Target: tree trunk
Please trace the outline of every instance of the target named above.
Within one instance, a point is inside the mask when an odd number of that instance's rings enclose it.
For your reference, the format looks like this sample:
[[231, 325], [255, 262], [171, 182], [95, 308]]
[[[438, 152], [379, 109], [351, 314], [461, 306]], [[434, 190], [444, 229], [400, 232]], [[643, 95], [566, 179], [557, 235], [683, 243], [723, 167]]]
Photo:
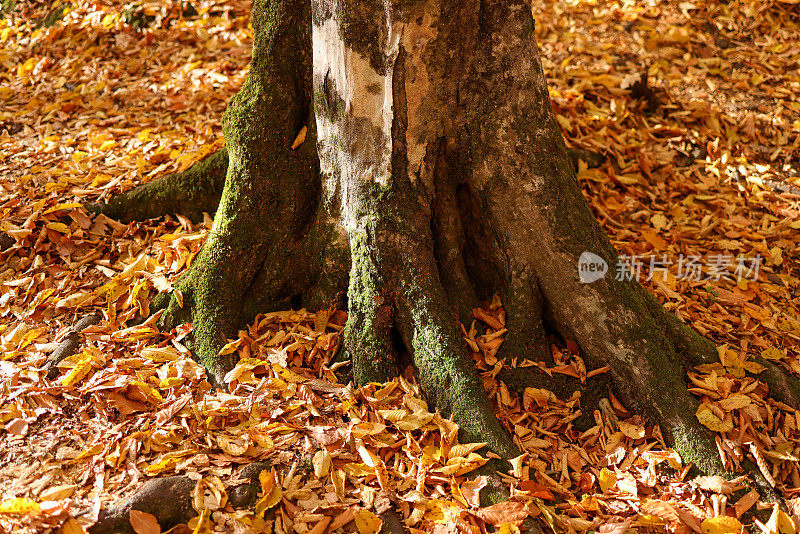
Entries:
[[[259, 312], [300, 305], [322, 309], [346, 291], [348, 310], [344, 347], [357, 382], [384, 381], [398, 374], [402, 355], [410, 355], [429, 404], [459, 422], [465, 441], [485, 441], [504, 459], [520, 454], [496, 417], [458, 328], [480, 301], [499, 293], [507, 310], [509, 331], [500, 357], [548, 361], [550, 332], [577, 342], [590, 367], [610, 366], [615, 394], [627, 406], [660, 426], [666, 441], [704, 473], [723, 473], [713, 435], [693, 416], [698, 404], [685, 388], [686, 369], [718, 360], [715, 346], [666, 311], [637, 281], [619, 281], [611, 274], [590, 283], [580, 283], [577, 259], [589, 251], [613, 267], [618, 257], [583, 197], [553, 113], [534, 37], [534, 23], [528, 3], [521, 0], [415, 0], [377, 3], [369, 0], [256, 0], [254, 4], [255, 39], [250, 73], [224, 116], [226, 152], [202, 166], [124, 195], [98, 210], [124, 217], [156, 216], [146, 198], [157, 198], [159, 209], [196, 214], [212, 206], [218, 173], [227, 172], [210, 237], [192, 267], [154, 308], [166, 308], [162, 321], [167, 328], [184, 321], [193, 322], [193, 350], [219, 385], [235, 362], [217, 353], [239, 326]], [[798, 409], [798, 383], [770, 366], [766, 375], [774, 395]], [[541, 372], [506, 369], [500, 377], [518, 390], [545, 383]]]

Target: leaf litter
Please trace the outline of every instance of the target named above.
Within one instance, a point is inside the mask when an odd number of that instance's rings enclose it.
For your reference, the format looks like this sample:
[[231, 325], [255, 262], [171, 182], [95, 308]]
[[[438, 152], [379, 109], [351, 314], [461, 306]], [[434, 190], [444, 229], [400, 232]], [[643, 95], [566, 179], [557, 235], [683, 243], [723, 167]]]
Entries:
[[[47, 14], [47, 5], [21, 5], [0, 18], [0, 143], [0, 230], [11, 239], [0, 254], [0, 331], [2, 387], [0, 391], [0, 529], [81, 533], [106, 505], [134, 492], [149, 477], [186, 473], [198, 481], [192, 499], [199, 516], [187, 527], [195, 531], [377, 532], [382, 512], [393, 507], [407, 527], [421, 531], [513, 532], [529, 517], [555, 532], [739, 532], [753, 509], [771, 507], [739, 480], [690, 476], [679, 455], [664, 446], [659, 429], [630, 414], [612, 396], [600, 409], [532, 387], [517, 397], [496, 377], [500, 368], [532, 365], [586, 382], [608, 369], [587, 369], [575, 347], [553, 347], [554, 363], [499, 360], [506, 319], [500, 300], [487, 303], [462, 330], [502, 420], [523, 453], [501, 477], [513, 497], [507, 502], [481, 508], [479, 496], [489, 481], [473, 472], [492, 457], [482, 443], [458, 443], [456, 425], [427, 408], [411, 370], [389, 383], [355, 387], [337, 382], [335, 360], [346, 312], [293, 310], [261, 315], [222, 350], [240, 355], [239, 365], [226, 377], [231, 392], [213, 391], [182, 342], [192, 325], [160, 333], [152, 322], [128, 326], [198, 253], [211, 224], [193, 225], [181, 217], [127, 224], [86, 214], [80, 203], [104, 199], [168, 172], [184, 169], [222, 146], [219, 116], [246, 73], [252, 35], [246, 1], [196, 2], [193, 14], [177, 1], [131, 5], [113, 1], [70, 3], [62, 20], [49, 27], [35, 23]], [[671, 311], [719, 344], [719, 362], [690, 371], [686, 386], [701, 401], [696, 417], [717, 435], [720, 458], [732, 469], [752, 459], [766, 480], [788, 498], [788, 513], [776, 507], [760, 532], [795, 532], [800, 524], [799, 412], [770, 398], [753, 356], [760, 356], [799, 376], [797, 291], [800, 116], [796, 6], [791, 2], [597, 2], [533, 3], [538, 39], [558, 121], [570, 145], [602, 153], [606, 160], [597, 168], [578, 161], [579, 181], [620, 253], [643, 259], [642, 280]], [[257, 460], [269, 462], [254, 511], [234, 510], [227, 501], [226, 484], [238, 466]], [[80, 350], [62, 362], [55, 380], [47, 380], [44, 362], [73, 324], [93, 311], [104, 318], [80, 332]], [[713, 260], [721, 255], [763, 258], [759, 279], [743, 278]], [[660, 266], [652, 258], [701, 256], [702, 281], [680, 276], [679, 265]], [[154, 517], [135, 513], [130, 520], [143, 532], [158, 532]], [[595, 426], [581, 432], [572, 427], [581, 410], [593, 410]], [[143, 29], [131, 23], [131, 11], [150, 20]]]

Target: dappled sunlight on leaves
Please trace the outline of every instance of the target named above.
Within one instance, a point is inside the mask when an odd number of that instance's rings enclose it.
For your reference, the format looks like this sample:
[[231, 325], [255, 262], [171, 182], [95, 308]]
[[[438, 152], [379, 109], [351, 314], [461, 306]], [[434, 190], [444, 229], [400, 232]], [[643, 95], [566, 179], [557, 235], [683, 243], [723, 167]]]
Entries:
[[[128, 224], [86, 213], [82, 202], [102, 200], [169, 172], [180, 171], [222, 147], [221, 118], [226, 102], [244, 80], [250, 53], [249, 3], [241, 1], [138, 3], [78, 0], [52, 26], [39, 25], [50, 5], [19, 6], [0, 21], [0, 230], [9, 240], [0, 254], [0, 528], [16, 532], [83, 532], [101, 508], [134, 492], [149, 477], [185, 474], [198, 481], [191, 499], [198, 514], [189, 528], [223, 531], [376, 532], [390, 507], [412, 531], [515, 532], [527, 517], [557, 532], [739, 532], [752, 510], [771, 508], [741, 480], [688, 476], [690, 466], [663, 444], [660, 429], [626, 410], [611, 393], [601, 407], [583, 405], [579, 393], [564, 399], [545, 389], [529, 388], [517, 396], [498, 377], [500, 370], [530, 367], [583, 384], [608, 373], [608, 368], [588, 369], [575, 343], [552, 346], [553, 362], [504, 360], [501, 349], [507, 333], [504, 305], [497, 297], [474, 311], [475, 321], [461, 331], [498, 414], [522, 453], [499, 478], [512, 500], [484, 507], [479, 500], [496, 483], [478, 470], [494, 457], [483, 443], [459, 443], [456, 425], [428, 408], [411, 369], [391, 382], [357, 388], [336, 379], [348, 364], [335, 361], [347, 315], [344, 310], [290, 310], [259, 315], [222, 349], [240, 359], [226, 378], [229, 392], [214, 391], [185, 345], [191, 324], [160, 333], [154, 318], [134, 323], [194, 260], [210, 230], [210, 218], [196, 225], [179, 216]], [[695, 368], [687, 377], [688, 390], [701, 402], [695, 417], [716, 433], [720, 458], [733, 469], [752, 459], [766, 480], [790, 498], [787, 512], [775, 507], [764, 532], [794, 532], [800, 516], [800, 414], [770, 397], [756, 355], [800, 376], [797, 242], [800, 237], [800, 117], [796, 10], [789, 2], [611, 2], [589, 1], [534, 2], [538, 38], [557, 121], [570, 145], [603, 154], [599, 167], [578, 161], [578, 180], [621, 255], [640, 260], [640, 279], [672, 311], [720, 346], [720, 362]], [[256, 460], [268, 462], [254, 510], [233, 510], [225, 486], [238, 467]], [[78, 320], [94, 313], [102, 319], [81, 332], [79, 350], [61, 362], [54, 380], [46, 379], [45, 361]], [[719, 257], [761, 259], [758, 275], [737, 273], [735, 260], [721, 265]], [[697, 256], [702, 278], [688, 277], [678, 259]], [[572, 424], [586, 410], [594, 417], [592, 427], [578, 431]], [[156, 529], [147, 513], [130, 517], [143, 531]]]

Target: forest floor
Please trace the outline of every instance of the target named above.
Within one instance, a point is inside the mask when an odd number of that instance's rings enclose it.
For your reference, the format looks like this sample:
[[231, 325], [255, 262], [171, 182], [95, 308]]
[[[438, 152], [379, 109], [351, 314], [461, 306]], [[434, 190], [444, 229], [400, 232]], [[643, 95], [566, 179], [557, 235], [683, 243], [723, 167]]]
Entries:
[[[210, 227], [175, 217], [126, 225], [84, 212], [80, 202], [101, 200], [160, 175], [184, 168], [223, 145], [220, 120], [226, 102], [244, 80], [250, 53], [249, 3], [241, 0], [201, 1], [186, 11], [174, 0], [133, 4], [112, 0], [74, 0], [54, 26], [38, 25], [52, 5], [23, 2], [0, 19], [0, 230], [11, 237], [0, 254], [0, 532], [83, 532], [99, 511], [155, 476], [186, 473], [198, 479], [192, 530], [258, 532], [268, 528], [260, 513], [231, 509], [224, 489], [237, 467], [257, 459], [273, 463], [259, 509], [272, 508], [274, 532], [376, 531], [378, 514], [392, 503], [407, 526], [425, 532], [485, 532], [487, 524], [514, 533], [518, 522], [529, 516], [556, 532], [739, 532], [752, 510], [774, 508], [736, 481], [691, 476], [679, 456], [662, 445], [659, 430], [626, 410], [610, 393], [604, 410], [532, 388], [519, 398], [494, 378], [506, 361], [498, 359], [505, 316], [500, 301], [487, 302], [463, 332], [499, 414], [524, 453], [503, 476], [513, 500], [483, 509], [477, 500], [484, 480], [469, 477], [489, 456], [481, 444], [458, 444], [454, 424], [427, 410], [411, 371], [391, 383], [355, 388], [339, 382], [327, 364], [339, 345], [346, 312], [296, 310], [262, 315], [226, 347], [243, 358], [230, 378], [230, 394], [212, 390], [182, 343], [191, 326], [160, 333], [151, 322], [132, 327], [129, 322], [194, 259]], [[605, 155], [599, 169], [580, 164], [579, 179], [594, 209], [625, 260], [667, 307], [720, 346], [720, 363], [696, 369], [686, 383], [701, 402], [697, 417], [718, 434], [719, 455], [732, 470], [749, 457], [788, 502], [756, 531], [788, 533], [800, 528], [800, 413], [770, 399], [751, 355], [763, 355], [800, 376], [800, 326], [798, 280], [800, 228], [800, 5], [772, 1], [558, 1], [534, 3], [538, 39], [557, 117], [569, 144]], [[41, 366], [74, 322], [95, 311], [103, 320], [82, 332], [79, 348], [51, 382]], [[605, 371], [586, 369], [574, 344], [554, 346], [555, 368], [536, 362], [513, 362], [575, 377], [576, 385]], [[595, 426], [580, 432], [572, 426], [581, 409], [594, 412]], [[140, 532], [159, 532], [148, 517], [138, 517]]]

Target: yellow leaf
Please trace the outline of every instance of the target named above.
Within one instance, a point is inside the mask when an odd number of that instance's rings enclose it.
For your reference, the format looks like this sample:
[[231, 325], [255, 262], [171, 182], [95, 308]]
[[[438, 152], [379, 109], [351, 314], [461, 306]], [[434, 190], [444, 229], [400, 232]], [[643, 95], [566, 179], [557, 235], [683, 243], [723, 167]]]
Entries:
[[113, 13], [109, 13], [102, 19], [101, 24], [107, 29], [111, 27], [115, 24], [118, 15]]
[[27, 346], [33, 341], [39, 337], [46, 331], [47, 327], [42, 327], [28, 331], [22, 338], [22, 339], [17, 349], [18, 351]]
[[499, 534], [520, 534], [520, 528], [512, 523], [504, 523], [499, 526], [496, 532]]
[[211, 534], [213, 530], [210, 520], [211, 510], [205, 508], [197, 519], [196, 517], [197, 523], [192, 532], [192, 534]]
[[438, 470], [443, 474], [449, 476], [460, 476], [470, 472], [485, 464], [489, 460], [471, 451], [466, 458], [458, 457], [448, 460], [447, 465]]
[[599, 501], [592, 495], [588, 495], [586, 494], [582, 496], [580, 504], [582, 508], [586, 511], [599, 511]]
[[351, 462], [353, 463], [348, 463], [343, 466], [343, 471], [347, 474], [354, 477], [358, 477], [370, 475], [375, 473], [375, 469], [367, 466], [363, 463]]
[[62, 500], [71, 496], [79, 486], [75, 484], [71, 484], [65, 485], [52, 486], [44, 490], [39, 494], [39, 498], [43, 500], [52, 501]]
[[92, 364], [90, 358], [77, 363], [70, 371], [69, 373], [62, 378], [61, 383], [67, 387], [72, 387], [86, 376], [92, 369]]
[[601, 489], [604, 493], [616, 485], [617, 479], [615, 473], [606, 468], [602, 468], [600, 472], [598, 477], [598, 481]]
[[651, 515], [639, 513], [637, 516], [636, 521], [638, 525], [647, 526], [657, 526], [665, 524], [665, 520], [655, 515]]
[[726, 516], [718, 516], [720, 517], [708, 518], [701, 523], [701, 527], [703, 534], [740, 534], [743, 525], [735, 518]]
[[376, 534], [380, 529], [382, 525], [382, 520], [375, 514], [367, 510], [360, 510], [355, 513], [354, 520], [359, 533], [360, 534]]
[[224, 434], [218, 434], [216, 437], [218, 445], [227, 454], [234, 456], [243, 456], [246, 452], [250, 444], [248, 439], [244, 439], [228, 436]]
[[91, 447], [83, 451], [76, 457], [71, 462], [75, 463], [79, 462], [84, 459], [98, 454], [102, 452], [103, 448], [103, 444], [96, 444]]
[[236, 340], [228, 343], [221, 348], [218, 355], [222, 356], [223, 355], [227, 355], [232, 353], [236, 351], [243, 340], [240, 338]]
[[795, 524], [792, 518], [778, 507], [777, 503], [770, 518], [766, 525], [768, 532], [778, 534], [795, 534], [797, 531]]
[[479, 442], [475, 443], [472, 443], [455, 445], [449, 449], [448, 458], [452, 458], [465, 456], [487, 445], [487, 442]]
[[424, 410], [418, 410], [399, 421], [394, 424], [401, 430], [409, 431], [421, 429], [430, 423], [435, 415]]
[[573, 130], [571, 123], [571, 121], [567, 118], [560, 114], [556, 114], [556, 119], [560, 126], [566, 131], [571, 133]]
[[621, 420], [618, 424], [620, 431], [628, 437], [635, 439], [642, 439], [645, 435], [645, 427], [622, 421]]
[[73, 202], [63, 203], [58, 204], [51, 208], [43, 212], [44, 215], [51, 213], [61, 210], [68, 210], [81, 207], [82, 205], [81, 203]]
[[139, 380], [132, 380], [129, 384], [129, 388], [136, 389], [151, 400], [157, 403], [163, 401], [162, 395], [154, 388]]
[[[379, 400], [383, 399], [390, 395], [397, 387], [398, 383], [396, 379], [393, 380], [380, 389], [375, 391], [374, 397]], [[323, 331], [318, 329], [314, 328], [318, 331]]]
[[282, 379], [286, 380], [287, 382], [298, 383], [303, 382], [307, 380], [307, 378], [299, 374], [289, 370], [277, 364], [272, 364], [273, 371], [280, 375]]
[[741, 366], [748, 372], [754, 374], [758, 374], [763, 371], [764, 371], [765, 367], [764, 367], [759, 364], [755, 362], [749, 361], [745, 361]]
[[425, 505], [425, 519], [432, 521], [438, 524], [445, 524], [452, 521], [452, 519], [460, 514], [462, 507], [457, 503], [458, 502], [440, 499], [430, 499]]
[[381, 460], [367, 449], [363, 442], [358, 448], [359, 454], [364, 464], [370, 467], [375, 467], [381, 463]]
[[390, 409], [386, 410], [377, 410], [378, 414], [386, 420], [394, 423], [400, 421], [406, 417], [410, 413], [406, 410], [402, 409]]
[[76, 307], [81, 306], [93, 300], [96, 296], [94, 292], [79, 292], [70, 295], [62, 299], [55, 304], [55, 308]]
[[58, 222], [51, 222], [46, 224], [46, 228], [65, 234], [70, 234], [70, 229], [66, 224]]
[[716, 432], [729, 432], [733, 427], [732, 422], [727, 422], [722, 420], [705, 404], [701, 404], [696, 411], [696, 416], [700, 423], [712, 430]]
[[344, 495], [344, 491], [346, 478], [346, 473], [340, 469], [335, 471], [331, 471], [331, 480], [333, 484], [334, 488], [336, 492], [340, 497]]
[[145, 470], [148, 474], [158, 474], [165, 471], [172, 470], [179, 461], [179, 457], [165, 457], [159, 461], [151, 464], [146, 467]]
[[785, 352], [775, 347], [770, 348], [766, 349], [761, 353], [761, 357], [768, 360], [778, 360], [786, 357]]
[[167, 347], [147, 347], [141, 350], [141, 357], [152, 359], [154, 363], [161, 363], [180, 359], [180, 355], [178, 355], [176, 350], [173, 347], [169, 346]]
[[662, 230], [667, 226], [669, 222], [667, 218], [661, 213], [657, 213], [650, 219], [653, 226], [658, 230]]
[[255, 515], [262, 518], [265, 512], [279, 503], [283, 497], [282, 488], [277, 482], [274, 471], [268, 472], [265, 470], [260, 473], [259, 478], [262, 487], [263, 497], [255, 504]]
[[23, 77], [28, 75], [32, 71], [36, 64], [38, 60], [34, 57], [32, 57], [17, 67], [17, 77]]
[[13, 499], [8, 499], [0, 503], [0, 514], [22, 514], [37, 513], [41, 511], [39, 504], [34, 500], [26, 498], [11, 498]]

